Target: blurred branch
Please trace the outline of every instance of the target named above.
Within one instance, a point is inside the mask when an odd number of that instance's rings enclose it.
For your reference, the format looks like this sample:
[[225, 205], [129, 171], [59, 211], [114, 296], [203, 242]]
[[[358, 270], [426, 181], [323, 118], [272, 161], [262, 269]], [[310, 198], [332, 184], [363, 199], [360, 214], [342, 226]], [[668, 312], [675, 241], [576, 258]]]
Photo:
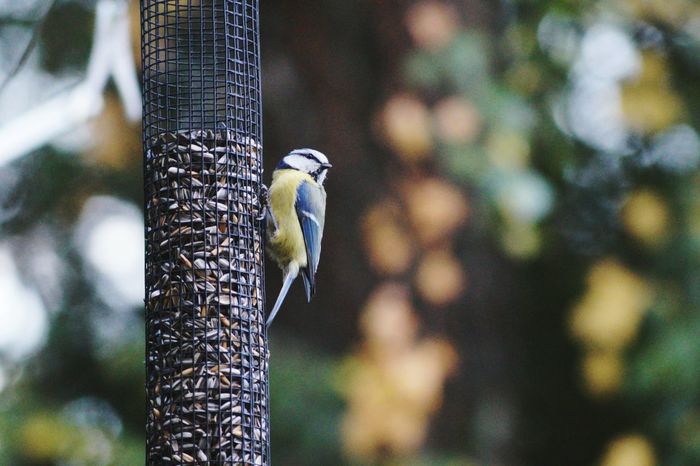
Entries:
[[40, 30], [43, 25], [48, 14], [56, 3], [56, 0], [52, 0], [46, 4], [43, 12], [39, 15], [40, 19], [34, 23], [32, 30], [30, 39], [17, 62], [7, 75], [0, 86], [0, 95], [5, 90], [8, 84], [18, 72], [23, 67], [31, 53], [35, 48]]
[[23, 114], [0, 128], [0, 140], [4, 141], [0, 153], [0, 165], [5, 164], [48, 143], [56, 137], [66, 133], [100, 113], [104, 105], [103, 91], [111, 76], [113, 78], [128, 118], [133, 121], [141, 118], [141, 99], [135, 64], [131, 52], [129, 28], [128, 3], [122, 0], [101, 0], [97, 3], [94, 42], [89, 60], [85, 79], [74, 87]]

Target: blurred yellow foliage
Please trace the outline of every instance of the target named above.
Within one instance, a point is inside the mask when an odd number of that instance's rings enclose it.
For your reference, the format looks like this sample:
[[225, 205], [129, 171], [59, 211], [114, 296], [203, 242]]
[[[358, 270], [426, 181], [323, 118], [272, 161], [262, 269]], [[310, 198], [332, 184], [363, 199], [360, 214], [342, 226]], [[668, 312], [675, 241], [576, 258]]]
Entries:
[[416, 416], [425, 416], [427, 422], [427, 416], [433, 413], [441, 406], [444, 381], [453, 370], [457, 359], [456, 353], [450, 344], [443, 340], [435, 338], [427, 338], [418, 342], [401, 356], [385, 366], [385, 374], [393, 386], [397, 396], [402, 399], [402, 403], [407, 410], [413, 410]]
[[620, 0], [624, 8], [630, 13], [641, 18], [656, 21], [668, 22], [677, 26], [681, 25], [695, 14], [697, 16], [700, 12], [696, 1], [692, 0]]
[[479, 135], [483, 125], [480, 113], [468, 99], [458, 96], [452, 96], [443, 99], [435, 105], [434, 112], [435, 124], [437, 132], [442, 139], [448, 142], [458, 144], [465, 144], [474, 142]]
[[652, 299], [652, 289], [648, 283], [612, 259], [606, 259], [593, 266], [588, 277], [588, 289], [583, 297], [573, 310], [570, 322], [570, 329], [573, 336], [591, 349], [618, 350], [625, 348], [636, 336], [642, 318]]
[[432, 149], [433, 143], [429, 110], [421, 100], [414, 96], [406, 94], [400, 94], [390, 98], [380, 113], [377, 121], [382, 137], [391, 148], [407, 163], [413, 163], [426, 159]]
[[536, 64], [531, 62], [522, 62], [510, 68], [506, 73], [505, 79], [511, 87], [526, 95], [530, 95], [539, 90], [542, 83], [542, 73]]
[[132, 47], [132, 51], [135, 63], [139, 70], [142, 66], [141, 59], [141, 11], [140, 2], [135, 1], [131, 1], [129, 9], [129, 20], [130, 36]]
[[388, 274], [399, 274], [406, 271], [411, 264], [415, 254], [415, 244], [409, 232], [399, 221], [399, 207], [390, 201], [386, 201], [372, 207], [361, 220], [364, 243], [368, 253], [369, 262], [377, 272]]
[[641, 190], [632, 194], [626, 201], [622, 213], [623, 224], [628, 232], [643, 243], [652, 246], [657, 245], [663, 241], [667, 236], [669, 223], [669, 214], [668, 209], [663, 199], [656, 193], [646, 190]]
[[401, 186], [401, 190], [407, 209], [407, 214], [415, 229], [417, 235], [423, 244], [433, 244], [449, 237], [459, 227], [465, 223], [469, 215], [469, 206], [466, 196], [453, 185], [437, 177], [414, 179], [405, 181]]
[[113, 452], [111, 443], [104, 433], [98, 429], [89, 427], [78, 427], [66, 421], [59, 416], [44, 413], [40, 413], [29, 416], [19, 430], [19, 436], [20, 450], [26, 458], [31, 460], [33, 464], [107, 464]]
[[503, 129], [497, 129], [489, 133], [486, 143], [486, 148], [489, 159], [492, 165], [496, 168], [507, 170], [518, 169], [523, 169], [528, 166], [530, 158], [530, 146], [528, 141], [523, 134], [511, 130]]
[[416, 337], [418, 325], [410, 299], [409, 290], [404, 286], [394, 283], [383, 285], [374, 291], [368, 300], [359, 321], [362, 332], [369, 346], [377, 345], [376, 350], [377, 354], [384, 353], [391, 357], [403, 351], [412, 344]]
[[399, 284], [384, 284], [372, 295], [361, 317], [361, 327], [365, 336], [365, 343], [360, 351], [346, 362], [341, 391], [349, 405], [342, 423], [343, 444], [348, 455], [366, 460], [374, 459], [385, 450], [400, 456], [414, 451], [424, 442], [430, 417], [441, 405], [444, 381], [456, 366], [456, 352], [449, 343], [437, 338], [416, 339], [417, 322], [412, 310], [407, 289]]
[[444, 250], [429, 251], [420, 263], [416, 275], [416, 286], [419, 293], [425, 300], [434, 305], [439, 306], [448, 304], [456, 300], [464, 291], [466, 287], [466, 275], [460, 263], [451, 252]]
[[619, 388], [623, 379], [624, 366], [620, 352], [613, 350], [589, 350], [585, 356], [583, 362], [582, 370], [585, 386], [588, 392], [597, 397], [603, 397], [615, 393]]
[[600, 466], [655, 466], [657, 462], [653, 446], [643, 435], [631, 434], [616, 439], [609, 444]]
[[674, 91], [670, 83], [670, 72], [666, 61], [659, 53], [645, 52], [643, 56], [641, 74], [636, 78], [625, 83], [622, 89], [622, 109], [628, 123], [634, 130], [644, 133], [654, 133], [662, 130], [678, 120], [683, 112], [683, 102]]
[[27, 420], [21, 429], [20, 436], [23, 450], [29, 457], [38, 462], [46, 462], [63, 457], [70, 446], [71, 436], [64, 423], [54, 417], [46, 415], [35, 415]]
[[440, 50], [449, 44], [457, 32], [459, 25], [459, 13], [451, 6], [444, 2], [429, 0], [417, 2], [407, 12], [405, 21], [409, 33], [418, 47], [432, 51]]
[[94, 136], [91, 140], [93, 145], [82, 155], [90, 162], [113, 169], [124, 169], [130, 166], [140, 163], [142, 150], [141, 143], [141, 124], [130, 124], [126, 119], [119, 99], [112, 94], [108, 94], [103, 111], [93, 123]]
[[690, 182], [693, 188], [688, 200], [686, 216], [688, 232], [693, 238], [694, 242], [700, 240], [700, 174], [696, 173], [693, 177]]
[[537, 225], [527, 222], [507, 219], [503, 227], [501, 234], [501, 243], [505, 251], [511, 256], [516, 258], [525, 259], [533, 257], [540, 251], [541, 243], [541, 236]]

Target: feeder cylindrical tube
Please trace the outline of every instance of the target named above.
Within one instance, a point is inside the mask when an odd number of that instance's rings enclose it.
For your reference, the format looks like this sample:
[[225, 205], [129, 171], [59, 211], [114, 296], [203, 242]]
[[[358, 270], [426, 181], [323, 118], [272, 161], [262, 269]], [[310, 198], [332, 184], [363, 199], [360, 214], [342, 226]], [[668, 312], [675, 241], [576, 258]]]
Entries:
[[268, 349], [264, 323], [264, 281], [262, 228], [259, 221], [262, 165], [258, 2], [237, 0], [141, 0], [144, 98], [144, 161], [146, 244], [146, 333], [147, 465], [180, 464], [269, 465]]

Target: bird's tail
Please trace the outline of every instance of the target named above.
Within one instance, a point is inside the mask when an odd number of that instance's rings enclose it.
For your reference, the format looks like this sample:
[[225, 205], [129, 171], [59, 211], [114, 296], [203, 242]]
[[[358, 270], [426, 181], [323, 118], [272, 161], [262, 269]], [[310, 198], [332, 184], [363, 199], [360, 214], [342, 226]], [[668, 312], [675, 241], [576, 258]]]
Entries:
[[292, 283], [296, 277], [297, 274], [294, 274], [292, 270], [285, 272], [283, 284], [277, 299], [271, 312], [270, 313], [265, 326], [269, 327], [274, 319], [280, 308], [287, 294]]

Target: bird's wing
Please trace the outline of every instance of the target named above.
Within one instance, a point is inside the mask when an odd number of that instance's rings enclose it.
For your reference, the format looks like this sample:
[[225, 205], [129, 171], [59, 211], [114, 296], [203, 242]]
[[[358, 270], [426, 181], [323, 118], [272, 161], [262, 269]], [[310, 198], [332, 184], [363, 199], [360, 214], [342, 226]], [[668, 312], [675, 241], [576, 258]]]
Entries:
[[323, 231], [326, 199], [325, 191], [319, 185], [311, 183], [307, 181], [303, 181], [297, 189], [297, 198], [295, 206], [304, 239], [307, 257], [307, 267], [301, 270], [308, 301], [315, 292], [315, 276], [318, 266], [321, 250], [321, 243]]

